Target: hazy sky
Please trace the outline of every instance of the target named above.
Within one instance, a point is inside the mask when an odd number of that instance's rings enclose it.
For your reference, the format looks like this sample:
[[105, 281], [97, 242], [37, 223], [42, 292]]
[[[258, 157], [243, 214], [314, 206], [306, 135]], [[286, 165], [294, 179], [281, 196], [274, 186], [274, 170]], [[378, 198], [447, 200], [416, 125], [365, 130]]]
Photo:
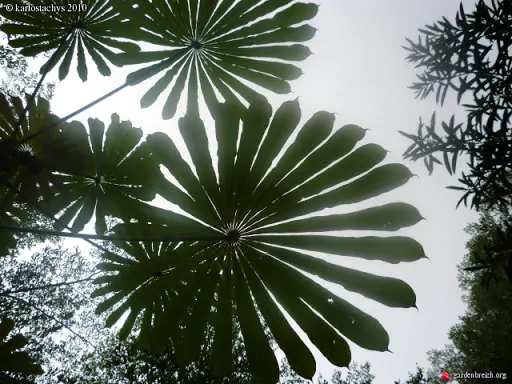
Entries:
[[[304, 120], [317, 111], [324, 110], [337, 113], [336, 128], [351, 123], [370, 129], [364, 141], [378, 143], [391, 152], [386, 161], [401, 161], [401, 155], [410, 143], [398, 134], [398, 130], [414, 132], [417, 127], [419, 115], [428, 120], [435, 107], [435, 99], [415, 100], [412, 91], [407, 88], [415, 79], [414, 66], [404, 60], [406, 53], [401, 47], [407, 37], [415, 39], [419, 28], [444, 16], [452, 20], [458, 8], [459, 1], [451, 0], [369, 0], [363, 1], [323, 0], [318, 16], [310, 23], [319, 30], [309, 45], [314, 54], [301, 65], [304, 75], [292, 84], [293, 94], [283, 97], [271, 96], [274, 109], [284, 101], [299, 96]], [[441, 166], [430, 178], [422, 164], [406, 163], [418, 177], [398, 190], [356, 207], [361, 208], [391, 201], [403, 201], [413, 204], [427, 220], [397, 234], [415, 237], [424, 247], [429, 259], [407, 264], [395, 265], [334, 257], [327, 258], [340, 264], [387, 276], [399, 277], [409, 283], [416, 290], [418, 310], [389, 308], [330, 284], [327, 287], [380, 320], [390, 334], [390, 349], [394, 354], [366, 351], [351, 343], [354, 361], [370, 361], [378, 384], [388, 384], [399, 378], [405, 379], [408, 371], [415, 371], [415, 364], [426, 365], [426, 350], [440, 348], [448, 341], [447, 332], [464, 311], [456, 278], [456, 267], [465, 252], [467, 237], [462, 231], [465, 226], [476, 219], [476, 215], [464, 208], [454, 209], [460, 193], [443, 188], [456, 182]], [[175, 137], [170, 131], [177, 130], [177, 119], [183, 115], [179, 112], [173, 120], [163, 121], [160, 116], [163, 99], [149, 109], [139, 110], [139, 99], [154, 81], [126, 90], [80, 115], [76, 119], [86, 122], [87, 117], [97, 117], [108, 123], [113, 112], [118, 112], [122, 120], [129, 120], [149, 133], [160, 129]], [[62, 83], [58, 84], [52, 106], [55, 113], [65, 115], [123, 83], [127, 70], [118, 70], [109, 78], [103, 78], [95, 72], [94, 65], [90, 60], [90, 80], [83, 84], [74, 71]], [[457, 109], [453, 99], [448, 96], [445, 108], [437, 114], [441, 118], [449, 118]], [[325, 358], [318, 357], [319, 369], [328, 378], [333, 367]], [[48, 78], [55, 80], [55, 73]]]

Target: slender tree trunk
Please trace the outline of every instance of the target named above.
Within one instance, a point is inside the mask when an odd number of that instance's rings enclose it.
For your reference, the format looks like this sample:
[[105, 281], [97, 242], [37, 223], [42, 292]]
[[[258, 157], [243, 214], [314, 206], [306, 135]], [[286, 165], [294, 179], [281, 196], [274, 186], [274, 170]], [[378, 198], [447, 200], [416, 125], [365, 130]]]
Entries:
[[68, 286], [81, 283], [92, 280], [93, 277], [100, 273], [98, 272], [88, 277], [83, 279], [73, 281], [42, 285], [43, 286], [37, 286], [27, 287], [19, 289], [0, 292], [0, 296], [6, 296], [18, 293], [31, 292], [37, 290], [39, 290], [63, 286]]
[[23, 233], [32, 233], [42, 235], [87, 239], [114, 241], [136, 241], [159, 242], [185, 242], [208, 241], [212, 241], [227, 240], [227, 235], [211, 236], [172, 236], [161, 238], [135, 237], [127, 237], [104, 235], [82, 234], [40, 229], [13, 227], [0, 225], [0, 230], [4, 230]]

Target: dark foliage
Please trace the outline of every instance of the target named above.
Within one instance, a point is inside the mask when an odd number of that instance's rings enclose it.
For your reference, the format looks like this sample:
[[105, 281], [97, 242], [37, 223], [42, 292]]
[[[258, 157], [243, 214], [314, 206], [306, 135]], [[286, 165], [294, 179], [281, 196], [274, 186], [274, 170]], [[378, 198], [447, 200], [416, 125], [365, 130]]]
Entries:
[[[22, 96], [26, 92], [32, 92], [35, 88], [37, 84], [39, 76], [35, 73], [29, 72], [28, 63], [24, 56], [3, 42], [0, 35], [0, 92], [18, 96]], [[47, 84], [43, 84], [41, 90], [41, 95], [48, 99], [51, 99], [56, 84], [52, 83]], [[2, 23], [2, 19], [0, 16], [0, 24]]]
[[[39, 363], [47, 366], [51, 365], [51, 360], [57, 357], [64, 346], [65, 342], [70, 342], [74, 338], [82, 338], [82, 343], [89, 341], [75, 331], [80, 327], [85, 325], [82, 310], [90, 304], [90, 291], [84, 286], [93, 278], [89, 278], [93, 265], [77, 250], [68, 250], [58, 243], [46, 243], [40, 251], [35, 252], [29, 257], [16, 257], [8, 256], [0, 259], [0, 314], [16, 321], [12, 332], [25, 334], [28, 344], [24, 350]], [[22, 372], [16, 377], [34, 382], [33, 372]]]
[[[449, 338], [452, 344], [441, 350], [428, 351], [428, 358], [433, 367], [428, 376], [433, 379], [432, 383], [439, 384], [443, 383], [438, 374], [445, 370], [455, 373], [470, 372], [492, 372], [495, 378], [479, 378], [477, 382], [486, 384], [503, 383], [511, 382], [510, 371], [510, 357], [512, 353], [512, 287], [506, 276], [506, 272], [502, 268], [473, 270], [468, 268], [478, 263], [486, 249], [497, 247], [501, 242], [498, 234], [503, 221], [489, 213], [487, 213], [480, 218], [479, 222], [472, 224], [466, 228], [471, 237], [467, 244], [468, 253], [459, 266], [459, 274], [458, 279], [464, 293], [463, 298], [468, 306], [466, 313], [460, 317], [460, 321], [449, 331]], [[473, 384], [477, 379], [473, 378], [457, 378], [460, 384]], [[497, 378], [498, 373], [507, 375]], [[494, 279], [488, 278], [491, 273]]]
[[462, 154], [469, 157], [469, 171], [461, 173], [460, 186], [448, 187], [465, 192], [459, 202], [467, 203], [471, 196], [471, 206], [477, 209], [481, 207], [497, 207], [504, 210], [512, 204], [512, 181], [511, 177], [512, 147], [510, 120], [512, 113], [512, 20], [512, 2], [496, 0], [488, 2], [480, 0], [472, 13], [466, 13], [461, 5], [454, 24], [445, 18], [420, 30], [417, 44], [408, 39], [408, 46], [404, 48], [410, 52], [406, 59], [422, 70], [418, 77], [419, 81], [410, 86], [418, 97], [423, 99], [435, 91], [437, 102], [443, 105], [449, 88], [456, 92], [458, 104], [463, 98], [469, 101], [463, 105], [467, 113], [466, 122], [456, 123], [453, 115], [450, 121], [441, 123], [444, 133], [437, 134], [435, 112], [429, 125], [420, 122], [417, 135], [399, 132], [414, 143], [404, 152], [404, 158], [415, 161], [422, 158], [430, 173], [435, 164], [444, 164], [450, 175], [456, 172], [457, 160]]
[[[409, 377], [403, 384], [428, 384], [433, 383], [432, 379], [427, 377], [428, 376], [424, 373], [424, 369], [418, 366], [415, 373], [409, 373]], [[402, 384], [401, 381], [399, 380], [394, 382], [394, 384]]]

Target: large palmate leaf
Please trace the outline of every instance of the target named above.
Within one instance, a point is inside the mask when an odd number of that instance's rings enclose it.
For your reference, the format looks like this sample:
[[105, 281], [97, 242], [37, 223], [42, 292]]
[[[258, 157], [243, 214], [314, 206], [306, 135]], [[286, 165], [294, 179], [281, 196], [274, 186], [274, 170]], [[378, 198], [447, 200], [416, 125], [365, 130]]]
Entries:
[[[29, 108], [27, 116], [19, 126], [18, 122], [23, 113], [25, 105], [19, 97], [6, 97], [0, 93], [0, 225], [10, 227], [17, 227], [20, 219], [24, 216], [24, 212], [13, 205], [14, 201], [36, 203], [43, 197], [50, 199], [56, 193], [53, 182], [54, 172], [65, 171], [72, 167], [80, 167], [84, 160], [81, 148], [88, 145], [87, 136], [65, 123], [59, 126], [66, 129], [55, 129], [48, 132], [43, 136], [36, 136], [29, 141], [19, 144], [26, 138], [34, 134], [46, 126], [57, 121], [58, 117], [51, 113], [48, 101], [41, 97]], [[9, 249], [16, 247], [16, 242], [11, 232], [2, 230], [0, 234], [0, 256], [8, 255]], [[27, 100], [31, 96], [26, 95]]]
[[19, 97], [12, 97], [8, 98], [0, 93], [0, 212], [7, 212], [18, 197], [18, 193], [33, 202], [37, 202], [42, 195], [48, 199], [55, 193], [52, 187], [52, 178], [53, 172], [79, 169], [85, 166], [86, 160], [83, 156], [83, 149], [89, 146], [86, 132], [64, 123], [40, 136], [34, 136], [31, 140], [20, 144], [25, 139], [33, 135], [45, 127], [58, 121], [58, 117], [50, 112], [49, 102], [40, 96], [36, 102], [32, 103], [22, 124], [18, 128], [18, 122], [23, 114], [25, 104]]
[[54, 51], [60, 47], [53, 60], [49, 59], [41, 69], [41, 73], [53, 69], [60, 61], [59, 74], [59, 80], [64, 79], [68, 75], [73, 55], [77, 57], [77, 70], [80, 77], [83, 81], [87, 80], [88, 74], [85, 51], [89, 54], [102, 75], [109, 76], [111, 71], [106, 61], [114, 61], [117, 52], [136, 52], [140, 50], [139, 46], [133, 43], [114, 39], [118, 37], [125, 37], [123, 19], [120, 12], [112, 7], [116, 0], [54, 0], [50, 2], [41, 0], [12, 0], [9, 4], [16, 8], [12, 12], [6, 7], [0, 7], [0, 15], [12, 22], [3, 24], [0, 29], [9, 36], [9, 44], [14, 48], [22, 48], [20, 52], [27, 56], [33, 56], [43, 52]]
[[14, 322], [10, 319], [3, 319], [0, 323], [0, 383], [11, 384], [21, 383], [26, 381], [19, 380], [11, 375], [18, 373], [30, 375], [31, 374], [42, 374], [43, 370], [39, 364], [35, 364], [33, 361], [25, 351], [20, 351], [27, 343], [27, 339], [20, 334], [8, 336], [14, 328]]
[[181, 188], [161, 177], [157, 192], [198, 220], [159, 209], [158, 220], [122, 223], [113, 228], [116, 234], [156, 239], [189, 234], [189, 239], [170, 247], [158, 244], [144, 245], [156, 251], [142, 253], [142, 244], [120, 245], [128, 254], [125, 259], [105, 254], [108, 260], [99, 267], [107, 273], [95, 282], [101, 285], [94, 295], [111, 294], [97, 310], [113, 309], [108, 324], [113, 324], [129, 311], [121, 331], [125, 336], [138, 318], [142, 319], [141, 339], [146, 345], [157, 346], [169, 339], [184, 363], [194, 361], [204, 343], [204, 330], [209, 323], [215, 333], [212, 348], [212, 368], [221, 377], [229, 373], [232, 359], [231, 343], [232, 305], [235, 305], [251, 369], [257, 380], [263, 383], [277, 383], [279, 376], [279, 368], [262, 323], [263, 319], [294, 370], [309, 380], [315, 374], [316, 364], [312, 353], [287, 320], [281, 308], [292, 317], [317, 348], [336, 366], [348, 366], [352, 356], [346, 338], [367, 350], [388, 351], [389, 336], [377, 320], [328, 290], [308, 276], [313, 275], [388, 306], [406, 308], [415, 306], [415, 293], [403, 280], [371, 274], [338, 265], [310, 255], [306, 251], [315, 251], [344, 256], [394, 263], [415, 261], [426, 256], [421, 245], [411, 238], [390, 235], [351, 237], [319, 234], [326, 231], [365, 230], [389, 232], [413, 225], [422, 219], [416, 208], [404, 203], [392, 203], [360, 210], [353, 208], [347, 213], [305, 217], [331, 207], [354, 204], [388, 192], [406, 183], [413, 174], [401, 164], [381, 164], [387, 152], [377, 144], [356, 145], [365, 136], [365, 130], [351, 124], [333, 132], [334, 116], [328, 112], [318, 112], [308, 120], [274, 166], [273, 164], [299, 123], [301, 112], [297, 101], [286, 102], [272, 115], [272, 109], [265, 99], [251, 104], [245, 113], [234, 104], [219, 104], [214, 108], [215, 126], [218, 149], [218, 182], [214, 170], [204, 125], [196, 115], [189, 115], [179, 120], [179, 127], [195, 169], [195, 173], [183, 159], [172, 140], [162, 132], [153, 134], [146, 138], [156, 160], [168, 170]]
[[241, 98], [250, 102], [258, 93], [246, 85], [241, 79], [280, 94], [291, 92], [288, 81], [297, 79], [301, 74], [301, 70], [289, 62], [305, 60], [310, 54], [309, 49], [300, 43], [311, 39], [316, 31], [312, 26], [303, 23], [316, 15], [318, 8], [316, 4], [292, 0], [222, 0], [201, 1], [197, 0], [133, 0], [131, 11], [126, 4], [121, 5], [124, 14], [129, 17], [129, 37], [166, 47], [162, 50], [119, 54], [119, 63], [126, 64], [156, 63], [132, 73], [126, 80], [131, 84], [137, 84], [157, 74], [164, 74], [141, 98], [142, 108], [152, 105], [163, 92], [166, 98], [162, 114], [164, 119], [173, 118], [182, 93], [188, 83], [188, 111], [197, 111], [197, 96], [200, 89], [208, 106], [216, 105], [218, 94], [224, 99], [242, 106]]
[[[89, 133], [86, 146], [81, 152], [82, 161], [79, 165], [74, 163], [70, 170], [65, 170], [53, 176], [52, 181], [58, 191], [48, 202], [48, 207], [52, 213], [58, 213], [59, 223], [58, 228], [69, 224], [73, 220], [71, 227], [73, 231], [80, 232], [95, 214], [96, 221], [96, 230], [100, 235], [107, 230], [105, 216], [108, 214], [124, 218], [128, 213], [133, 215], [137, 212], [141, 215], [145, 215], [144, 206], [139, 200], [152, 201], [156, 195], [155, 190], [150, 186], [157, 173], [158, 169], [153, 161], [147, 145], [141, 142], [143, 134], [141, 129], [133, 127], [129, 121], [120, 121], [118, 114], [112, 114], [111, 122], [106, 131], [104, 123], [97, 119], [88, 119]], [[63, 129], [67, 130], [71, 128], [86, 133], [84, 125], [76, 120]]]

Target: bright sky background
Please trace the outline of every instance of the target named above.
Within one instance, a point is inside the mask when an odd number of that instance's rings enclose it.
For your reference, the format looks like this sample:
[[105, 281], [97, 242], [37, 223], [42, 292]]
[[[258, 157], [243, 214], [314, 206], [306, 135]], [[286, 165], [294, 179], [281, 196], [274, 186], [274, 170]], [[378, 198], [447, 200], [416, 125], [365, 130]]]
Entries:
[[[300, 65], [305, 75], [292, 83], [293, 94], [282, 97], [274, 96], [270, 98], [275, 110], [283, 101], [300, 97], [303, 119], [301, 124], [315, 112], [321, 110], [337, 113], [336, 128], [349, 123], [369, 128], [364, 143], [375, 142], [390, 151], [387, 161], [401, 161], [401, 154], [411, 144], [396, 131], [416, 132], [419, 115], [427, 120], [436, 107], [434, 97], [422, 101], [414, 99], [413, 92], [407, 88], [415, 79], [414, 66], [404, 60], [406, 53], [401, 47], [407, 37], [416, 39], [418, 29], [437, 20], [443, 16], [453, 19], [458, 8], [459, 0], [431, 0], [427, 1], [395, 0], [367, 0], [363, 1], [323, 0], [318, 16], [310, 23], [319, 30], [309, 45], [314, 54]], [[403, 201], [413, 204], [427, 220], [397, 234], [415, 237], [424, 247], [429, 259], [407, 264], [395, 265], [334, 257], [327, 258], [340, 264], [387, 276], [399, 277], [409, 283], [416, 290], [418, 310], [389, 308], [331, 285], [330, 289], [380, 320], [391, 336], [390, 349], [394, 354], [366, 351], [351, 343], [353, 360], [360, 362], [369, 361], [376, 376], [375, 384], [388, 384], [397, 379], [406, 379], [408, 371], [415, 371], [415, 363], [426, 367], [426, 350], [441, 348], [448, 342], [447, 332], [465, 310], [456, 278], [456, 267], [465, 252], [466, 235], [462, 229], [469, 223], [476, 220], [476, 215], [463, 207], [455, 208], [460, 193], [443, 188], [457, 182], [441, 167], [430, 177], [422, 163], [406, 164], [419, 176], [400, 189], [356, 207], [358, 209], [392, 201]], [[150, 81], [136, 87], [127, 89], [106, 101], [79, 115], [77, 119], [85, 123], [88, 117], [98, 117], [108, 124], [111, 113], [118, 112], [122, 120], [130, 120], [147, 133], [161, 130], [175, 137], [171, 132], [177, 129], [177, 119], [184, 114], [180, 113], [172, 120], [163, 121], [160, 117], [163, 98], [150, 108], [140, 111], [139, 99], [154, 81]], [[57, 85], [55, 97], [52, 102], [53, 111], [62, 116], [68, 114], [123, 83], [125, 75], [133, 69], [117, 69], [109, 79], [98, 74], [93, 63], [89, 61], [89, 81], [83, 84], [73, 68], [67, 79]], [[443, 110], [438, 113], [439, 118], [447, 119], [458, 110], [450, 94]], [[329, 379], [333, 367], [327, 360], [319, 355], [317, 368]], [[474, 2], [464, 1], [468, 11]], [[56, 80], [56, 71], [49, 76], [49, 80]]]

